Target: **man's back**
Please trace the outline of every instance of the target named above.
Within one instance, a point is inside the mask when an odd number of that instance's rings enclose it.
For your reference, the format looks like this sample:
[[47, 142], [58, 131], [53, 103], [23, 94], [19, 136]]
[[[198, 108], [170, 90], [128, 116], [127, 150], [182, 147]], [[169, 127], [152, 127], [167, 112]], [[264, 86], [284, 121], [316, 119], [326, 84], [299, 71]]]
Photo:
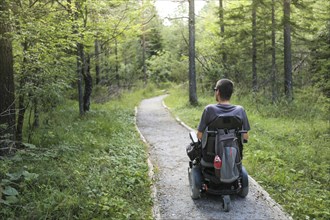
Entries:
[[199, 126], [198, 127], [198, 131], [204, 131], [207, 126], [215, 119], [219, 116], [236, 116], [238, 117], [242, 120], [243, 124], [243, 129], [246, 130], [250, 130], [250, 126], [247, 118], [246, 113], [243, 107], [238, 105], [224, 104], [211, 104], [207, 106], [206, 106], [202, 115]]

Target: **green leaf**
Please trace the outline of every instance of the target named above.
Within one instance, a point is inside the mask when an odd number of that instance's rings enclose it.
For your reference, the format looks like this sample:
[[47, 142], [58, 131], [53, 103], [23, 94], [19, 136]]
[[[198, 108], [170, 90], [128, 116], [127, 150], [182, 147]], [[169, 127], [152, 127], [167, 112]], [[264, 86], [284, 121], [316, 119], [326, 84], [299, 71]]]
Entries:
[[2, 179], [0, 184], [3, 186], [8, 185], [12, 183], [10, 180], [6, 179]]
[[22, 161], [22, 157], [18, 154], [14, 155], [11, 159], [13, 161], [18, 161], [16, 162]]
[[36, 149], [36, 146], [32, 144], [27, 143], [23, 143], [24, 146], [30, 149]]
[[6, 186], [4, 191], [3, 192], [4, 195], [11, 196], [15, 196], [19, 194], [17, 190], [14, 188], [10, 186]]
[[19, 201], [17, 197], [15, 196], [6, 196], [6, 200], [5, 201], [9, 204], [14, 204], [18, 202]]
[[30, 173], [27, 171], [23, 171], [23, 175], [26, 180], [31, 180], [36, 179], [39, 175], [35, 173]]
[[10, 179], [10, 181], [15, 181], [20, 179], [22, 175], [22, 172], [18, 172], [16, 173], [10, 173], [6, 174]]
[[4, 204], [9, 205], [9, 204], [6, 200], [0, 199], [0, 204]]

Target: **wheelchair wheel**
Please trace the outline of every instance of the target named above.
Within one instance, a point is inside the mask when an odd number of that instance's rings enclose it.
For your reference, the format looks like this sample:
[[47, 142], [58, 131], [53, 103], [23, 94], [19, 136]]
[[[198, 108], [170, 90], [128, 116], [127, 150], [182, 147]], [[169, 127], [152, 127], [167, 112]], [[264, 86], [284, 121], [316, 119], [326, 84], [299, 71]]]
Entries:
[[231, 200], [229, 195], [224, 195], [223, 198], [223, 208], [225, 212], [229, 212], [231, 207]]
[[188, 175], [190, 187], [191, 193], [191, 198], [194, 199], [198, 199], [200, 198], [202, 182], [201, 170], [199, 166], [193, 166], [192, 168], [188, 168]]
[[244, 198], [245, 197], [248, 195], [249, 189], [248, 174], [244, 166], [242, 168], [242, 188], [238, 194], [239, 196]]

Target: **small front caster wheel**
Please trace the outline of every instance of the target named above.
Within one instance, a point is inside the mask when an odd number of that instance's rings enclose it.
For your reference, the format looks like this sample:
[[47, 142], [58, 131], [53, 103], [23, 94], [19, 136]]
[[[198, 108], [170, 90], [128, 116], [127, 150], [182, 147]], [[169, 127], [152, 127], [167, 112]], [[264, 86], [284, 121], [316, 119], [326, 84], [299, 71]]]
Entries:
[[224, 197], [223, 195], [223, 208], [225, 212], [229, 212], [231, 207], [231, 202], [230, 197], [229, 195], [225, 195]]

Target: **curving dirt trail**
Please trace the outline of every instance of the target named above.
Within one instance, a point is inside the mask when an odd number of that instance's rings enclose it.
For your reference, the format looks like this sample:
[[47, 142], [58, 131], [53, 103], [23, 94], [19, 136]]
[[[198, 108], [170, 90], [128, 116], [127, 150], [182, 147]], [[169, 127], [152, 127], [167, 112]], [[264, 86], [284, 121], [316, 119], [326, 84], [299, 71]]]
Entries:
[[188, 135], [189, 131], [187, 127], [181, 125], [172, 116], [161, 102], [166, 95], [143, 100], [138, 108], [137, 115], [137, 125], [140, 132], [149, 145], [150, 155], [150, 159], [156, 171], [153, 177], [155, 181], [154, 186], [155, 201], [154, 214], [155, 219], [235, 219], [291, 219], [291, 217], [282, 211], [282, 208], [271, 199], [267, 193], [251, 178], [249, 180], [249, 195], [244, 199], [237, 196], [231, 196], [231, 208], [230, 212], [224, 212], [222, 208], [222, 201], [221, 197], [209, 195], [203, 195], [201, 199], [197, 200], [191, 200], [190, 193], [187, 168], [189, 160], [184, 149], [190, 142]]

